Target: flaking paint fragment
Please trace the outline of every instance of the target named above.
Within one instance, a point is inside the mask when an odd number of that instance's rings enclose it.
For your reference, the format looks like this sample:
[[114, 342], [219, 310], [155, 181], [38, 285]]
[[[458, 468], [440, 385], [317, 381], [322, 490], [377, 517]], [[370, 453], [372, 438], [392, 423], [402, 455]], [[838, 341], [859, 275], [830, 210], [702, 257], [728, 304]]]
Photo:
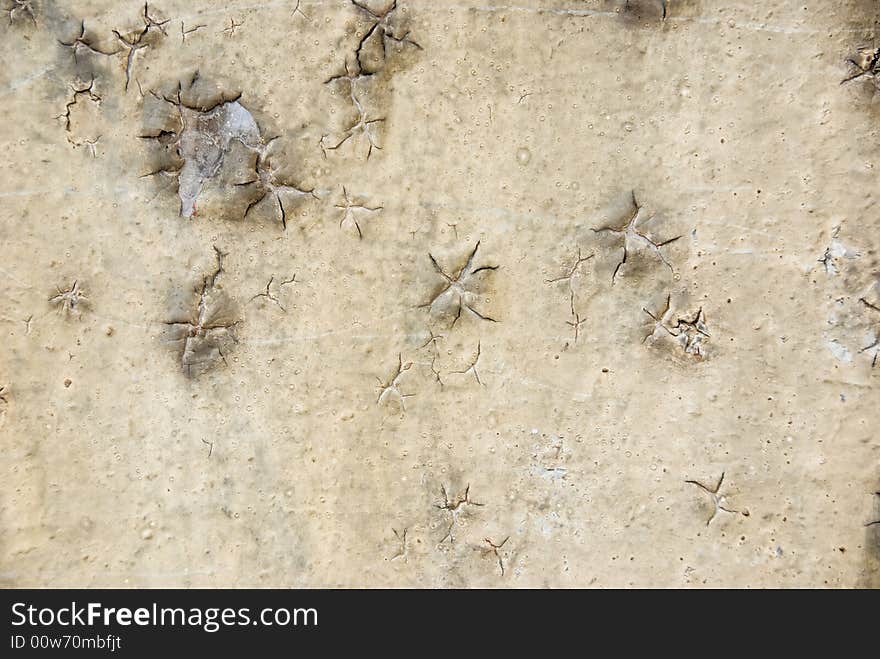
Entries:
[[247, 148], [257, 152], [262, 144], [259, 127], [250, 112], [236, 100], [219, 105], [206, 113], [186, 107], [180, 108], [185, 127], [180, 137], [180, 156], [185, 161], [179, 176], [179, 195], [181, 202], [181, 216], [189, 218], [195, 214], [197, 201], [205, 182], [218, 174], [233, 141], [237, 140]]

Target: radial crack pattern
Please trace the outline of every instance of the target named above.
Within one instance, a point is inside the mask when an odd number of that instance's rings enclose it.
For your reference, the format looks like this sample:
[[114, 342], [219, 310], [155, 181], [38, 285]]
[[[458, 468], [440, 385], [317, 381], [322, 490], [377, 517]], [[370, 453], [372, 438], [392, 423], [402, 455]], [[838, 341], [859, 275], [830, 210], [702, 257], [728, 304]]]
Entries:
[[402, 354], [398, 354], [398, 363], [395, 371], [388, 380], [383, 381], [377, 377], [380, 392], [376, 402], [377, 405], [387, 404], [391, 400], [397, 400], [402, 411], [406, 411], [405, 404], [405, 399], [416, 395], [412, 394], [403, 393], [400, 388], [401, 380], [404, 374], [413, 366], [412, 362], [403, 363]]
[[447, 274], [432, 254], [428, 255], [434, 270], [443, 280], [442, 287], [433, 296], [430, 301], [420, 306], [432, 313], [438, 313], [444, 316], [452, 316], [451, 326], [455, 325], [461, 317], [463, 310], [483, 321], [497, 322], [497, 320], [476, 309], [477, 292], [485, 275], [499, 269], [498, 265], [488, 265], [476, 266], [474, 262], [481, 244], [478, 240], [463, 266], [453, 275]]
[[211, 274], [204, 276], [201, 282], [183, 302], [181, 310], [173, 314], [170, 320], [166, 321], [168, 339], [179, 348], [178, 359], [187, 376], [197, 376], [220, 363], [227, 364], [226, 357], [237, 342], [234, 330], [240, 322], [235, 303], [218, 284], [218, 280], [224, 272], [223, 261], [226, 254], [215, 246], [216, 266]]
[[382, 150], [377, 130], [386, 121], [382, 113], [368, 108], [363, 96], [365, 87], [370, 84], [374, 76], [384, 70], [388, 61], [390, 45], [422, 49], [421, 45], [411, 38], [409, 31], [401, 27], [397, 19], [398, 1], [394, 0], [385, 4], [381, 9], [373, 8], [374, 3], [356, 0], [351, 0], [351, 4], [368, 20], [368, 26], [360, 36], [353, 52], [345, 56], [342, 72], [328, 78], [324, 84], [347, 84], [348, 97], [355, 115], [352, 120], [340, 131], [322, 136], [319, 144], [326, 158], [328, 152], [337, 150], [347, 143], [356, 143], [359, 139], [366, 142], [366, 159], [370, 158], [376, 150]]
[[706, 522], [706, 526], [709, 526], [719, 513], [723, 512], [735, 514], [738, 513], [748, 517], [749, 512], [736, 510], [727, 507], [725, 496], [720, 494], [720, 490], [724, 481], [725, 475], [723, 471], [718, 481], [713, 487], [709, 487], [695, 480], [686, 480], [685, 482], [698, 487], [708, 495], [712, 502], [714, 509], [711, 515]]
[[289, 196], [296, 198], [309, 197], [316, 199], [318, 198], [313, 188], [307, 189], [302, 189], [281, 177], [276, 169], [271, 166], [270, 146], [278, 138], [272, 138], [255, 148], [256, 160], [254, 171], [256, 178], [236, 185], [241, 186], [252, 186], [256, 192], [254, 200], [249, 203], [244, 212], [245, 219], [252, 209], [268, 198], [273, 200], [277, 210], [277, 216], [283, 229], [287, 229], [287, 211], [284, 204], [284, 197]]
[[485, 504], [472, 501], [469, 494], [470, 486], [468, 483], [463, 494], [451, 500], [444, 485], [441, 485], [441, 493], [443, 498], [443, 502], [434, 506], [440, 510], [445, 511], [448, 515], [449, 523], [445, 534], [440, 541], [440, 545], [448, 539], [451, 543], [455, 543], [454, 528], [456, 523], [460, 515], [465, 511], [466, 507], [471, 506], [481, 507]]
[[72, 284], [65, 289], [59, 288], [56, 289], [57, 293], [49, 298], [50, 303], [58, 307], [58, 312], [70, 316], [77, 316], [81, 314], [83, 308], [87, 307], [88, 299], [79, 280], [74, 280]]
[[369, 206], [359, 202], [354, 201], [350, 196], [345, 186], [342, 186], [342, 202], [334, 206], [342, 211], [339, 226], [343, 229], [349, 229], [353, 227], [355, 229], [359, 239], [363, 239], [363, 233], [359, 218], [365, 215], [371, 215], [380, 212], [385, 209], [381, 206]]
[[646, 249], [654, 255], [674, 273], [674, 269], [660, 249], [680, 239], [681, 235], [657, 242], [649, 238], [647, 234], [641, 231], [640, 227], [654, 218], [654, 214], [642, 220], [642, 212], [643, 208], [639, 203], [633, 190], [631, 196], [631, 202], [633, 207], [629, 216], [623, 223], [615, 226], [606, 226], [591, 229], [597, 233], [608, 233], [621, 240], [622, 255], [612, 274], [612, 284], [614, 284], [623, 266], [627, 264], [631, 251], [638, 247]]
[[368, 19], [370, 25], [360, 38], [355, 53], [359, 71], [370, 75], [382, 69], [385, 65], [388, 54], [389, 44], [394, 44], [413, 47], [419, 50], [423, 50], [421, 46], [410, 37], [410, 31], [400, 28], [395, 21], [398, 4], [397, 0], [389, 1], [382, 10], [371, 9], [365, 1], [351, 0], [352, 4]]
[[678, 343], [685, 353], [700, 358], [705, 357], [705, 349], [704, 344], [710, 337], [704, 311], [701, 306], [692, 316], [678, 317], [673, 324], [674, 313], [672, 309], [671, 295], [667, 294], [662, 308], [652, 311], [645, 307], [641, 310], [650, 318], [652, 323], [650, 331], [642, 338], [642, 343], [658, 340], [658, 336], [668, 336]]
[[114, 28], [112, 32], [120, 44], [121, 50], [125, 52], [125, 70], [126, 78], [124, 90], [128, 90], [132, 80], [137, 53], [153, 46], [163, 37], [168, 35], [164, 27], [170, 20], [158, 21], [149, 14], [149, 5], [145, 3], [141, 17], [144, 25], [142, 29], [128, 32], [124, 34]]
[[343, 73], [335, 75], [326, 80], [325, 85], [340, 84], [347, 85], [349, 98], [357, 117], [337, 136], [322, 135], [320, 142], [321, 148], [326, 158], [327, 151], [336, 151], [351, 140], [361, 137], [367, 142], [366, 160], [370, 158], [375, 150], [382, 150], [376, 131], [378, 125], [386, 122], [384, 117], [371, 116], [361, 99], [358, 92], [358, 85], [367, 82], [370, 76], [361, 72], [357, 66], [352, 71], [347, 61]]

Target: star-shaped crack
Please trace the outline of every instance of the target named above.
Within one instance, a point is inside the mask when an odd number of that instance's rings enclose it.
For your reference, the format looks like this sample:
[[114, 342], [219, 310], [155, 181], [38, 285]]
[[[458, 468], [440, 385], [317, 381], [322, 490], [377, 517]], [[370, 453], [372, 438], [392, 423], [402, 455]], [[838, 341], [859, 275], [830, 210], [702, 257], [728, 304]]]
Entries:
[[499, 321], [477, 310], [474, 306], [476, 294], [475, 289], [480, 283], [481, 275], [498, 270], [500, 266], [496, 265], [489, 265], [475, 266], [474, 261], [481, 244], [478, 240], [463, 266], [453, 275], [447, 274], [432, 254], [428, 254], [430, 260], [435, 271], [445, 281], [441, 289], [432, 297], [430, 301], [419, 306], [431, 312], [438, 310], [442, 313], [447, 313], [454, 309], [454, 315], [451, 326], [455, 325], [462, 315], [462, 310], [466, 310], [481, 320], [491, 322]]
[[703, 342], [710, 337], [704, 311], [701, 306], [693, 316], [677, 318], [673, 326], [672, 322], [673, 312], [671, 302], [671, 294], [667, 294], [663, 307], [654, 313], [644, 306], [641, 310], [654, 322], [651, 330], [642, 338], [642, 344], [654, 338], [659, 331], [667, 334], [680, 344], [685, 353], [702, 358], [704, 355]]
[[468, 484], [464, 490], [464, 494], [454, 499], [450, 499], [445, 486], [441, 485], [441, 493], [444, 501], [440, 504], [435, 504], [436, 508], [449, 514], [449, 524], [446, 533], [440, 541], [439, 545], [449, 539], [451, 543], [455, 543], [455, 537], [453, 531], [459, 515], [463, 511], [465, 506], [472, 506], [481, 507], [485, 504], [476, 502], [471, 500], [469, 494], [470, 485]]
[[359, 69], [353, 71], [346, 60], [344, 73], [332, 76], [325, 81], [326, 85], [341, 83], [348, 84], [349, 98], [357, 116], [353, 123], [344, 129], [341, 136], [331, 143], [325, 145], [325, 140], [329, 139], [331, 135], [322, 135], [320, 145], [325, 157], [327, 151], [335, 151], [357, 136], [361, 134], [368, 144], [366, 159], [370, 158], [374, 149], [378, 150], [382, 149], [375, 131], [378, 124], [386, 122], [384, 117], [370, 117], [369, 113], [358, 94], [357, 84], [368, 79], [370, 75], [362, 73]]
[[676, 338], [686, 353], [699, 357], [704, 356], [702, 344], [704, 340], [710, 337], [706, 323], [705, 315], [702, 308], [699, 308], [695, 315], [689, 318], [678, 318], [674, 329], [677, 331]]
[[720, 512], [725, 512], [734, 514], [738, 513], [748, 517], [748, 512], [736, 510], [727, 507], [725, 497], [719, 493], [724, 480], [725, 474], [723, 471], [715, 486], [711, 488], [695, 480], [686, 480], [685, 482], [696, 486], [705, 492], [711, 499], [714, 506], [713, 513], [705, 523], [708, 527], [711, 523]]
[[126, 74], [125, 91], [129, 89], [133, 73], [136, 54], [141, 50], [145, 50], [155, 45], [156, 39], [151, 36], [157, 32], [164, 36], [168, 36], [164, 26], [171, 20], [159, 21], [150, 16], [148, 4], [145, 3], [141, 18], [144, 24], [142, 29], [123, 34], [118, 29], [111, 30], [121, 45], [122, 51], [127, 51], [125, 70]]
[[622, 242], [622, 255], [612, 274], [612, 284], [614, 284], [621, 269], [627, 262], [631, 249], [640, 246], [650, 251], [656, 256], [674, 273], [673, 268], [660, 249], [680, 239], [680, 235], [672, 238], [656, 242], [640, 231], [639, 227], [654, 218], [654, 214], [642, 220], [643, 207], [638, 201], [634, 191], [631, 191], [631, 198], [633, 209], [624, 223], [614, 226], [605, 226], [591, 229], [596, 233], [608, 233], [620, 238]]
[[270, 195], [274, 198], [277, 208], [279, 219], [284, 231], [287, 227], [287, 214], [281, 194], [319, 199], [314, 189], [302, 189], [291, 183], [280, 179], [278, 173], [271, 165], [271, 158], [269, 153], [270, 145], [278, 138], [274, 137], [255, 148], [257, 159], [254, 171], [256, 178], [235, 185], [242, 187], [254, 187], [258, 192], [258, 197], [253, 201], [249, 203], [244, 213], [246, 219], [250, 211]]
[[79, 281], [75, 279], [72, 284], [65, 289], [57, 288], [57, 293], [48, 300], [58, 307], [59, 313], [63, 313], [69, 315], [79, 315], [81, 312], [81, 308], [86, 307], [88, 303], [88, 299]]
[[212, 273], [203, 277], [201, 284], [192, 291], [198, 296], [194, 305], [180, 316], [165, 322], [168, 330], [170, 340], [180, 344], [180, 362], [187, 376], [197, 375], [207, 370], [219, 362], [227, 363], [226, 356], [237, 340], [233, 329], [241, 322], [237, 317], [236, 306], [226, 293], [216, 283], [223, 271], [223, 258], [227, 255], [215, 246], [216, 266]]
[[[403, 45], [413, 46], [419, 50], [423, 50], [422, 46], [412, 39], [408, 30], [398, 35], [397, 28], [392, 24], [393, 16], [399, 6], [397, 0], [387, 3], [383, 10], [376, 11], [370, 8], [366, 3], [355, 0], [351, 0], [352, 4], [366, 16], [371, 24], [367, 30], [362, 36], [355, 51], [359, 72], [371, 75], [381, 70], [384, 66], [387, 55], [388, 42]], [[373, 39], [377, 40], [376, 45], [381, 49], [381, 55], [376, 66], [367, 61], [366, 50]]]
[[400, 382], [405, 372], [412, 368], [413, 364], [412, 362], [403, 363], [402, 354], [398, 354], [399, 360], [395, 371], [387, 381], [383, 381], [377, 377], [380, 393], [377, 399], [377, 406], [387, 402], [391, 398], [396, 398], [400, 405], [402, 411], [406, 412], [405, 399], [416, 395], [414, 394], [405, 394], [400, 389]]
[[344, 229], [353, 226], [356, 230], [359, 239], [363, 239], [363, 232], [358, 217], [358, 213], [363, 214], [372, 214], [380, 212], [385, 209], [381, 206], [368, 206], [363, 203], [354, 201], [350, 196], [346, 187], [342, 185], [342, 203], [334, 206], [342, 211], [342, 216], [339, 223], [340, 228]]

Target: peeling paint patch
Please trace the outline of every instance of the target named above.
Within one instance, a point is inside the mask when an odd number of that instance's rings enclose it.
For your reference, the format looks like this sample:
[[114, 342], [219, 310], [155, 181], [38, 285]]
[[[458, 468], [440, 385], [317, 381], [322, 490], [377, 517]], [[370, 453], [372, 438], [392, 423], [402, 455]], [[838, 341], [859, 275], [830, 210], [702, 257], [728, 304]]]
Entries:
[[556, 481], [564, 479], [567, 474], [567, 469], [559, 467], [548, 468], [535, 466], [531, 468], [531, 474], [534, 476], [541, 477], [547, 480]]
[[837, 276], [840, 272], [840, 259], [854, 260], [860, 257], [860, 253], [846, 247], [842, 242], [835, 238], [826, 249], [823, 255], [818, 261], [824, 265], [826, 273], [832, 276]]
[[247, 148], [256, 151], [261, 147], [261, 137], [259, 127], [250, 112], [237, 101], [229, 101], [205, 113], [185, 107], [180, 108], [185, 127], [180, 136], [179, 151], [184, 163], [179, 175], [179, 194], [181, 202], [181, 216], [189, 218], [195, 214], [197, 200], [206, 180], [216, 176], [223, 164], [233, 141], [238, 141]]
[[846, 363], [852, 363], [852, 353], [846, 347], [839, 343], [836, 339], [828, 340], [828, 348], [837, 360]]
[[274, 162], [277, 154], [273, 152], [277, 137], [267, 138], [250, 110], [241, 103], [241, 95], [219, 91], [196, 73], [187, 84], [179, 84], [173, 94], [150, 92], [144, 99], [144, 128], [140, 138], [147, 140], [150, 169], [144, 176], [162, 176], [170, 179], [177, 188], [181, 216], [189, 219], [201, 214], [239, 220], [247, 218], [251, 210], [267, 198], [274, 203], [281, 226], [286, 229], [288, 213], [284, 199], [309, 197], [317, 199], [314, 189], [303, 189], [288, 178]]

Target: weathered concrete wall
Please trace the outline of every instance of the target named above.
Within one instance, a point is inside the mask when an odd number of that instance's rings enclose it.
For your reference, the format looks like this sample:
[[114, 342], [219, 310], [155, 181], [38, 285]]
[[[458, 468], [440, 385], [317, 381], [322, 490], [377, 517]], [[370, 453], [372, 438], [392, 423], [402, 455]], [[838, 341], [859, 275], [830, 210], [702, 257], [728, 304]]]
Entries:
[[0, 510], [0, 581], [12, 586], [880, 586], [880, 452], [876, 419], [880, 397], [880, 222], [875, 205], [879, 164], [877, 2], [525, 0], [502, 4], [412, 0], [234, 2], [3, 0], [9, 17], [0, 16], [1, 273], [0, 424], [3, 470]]

